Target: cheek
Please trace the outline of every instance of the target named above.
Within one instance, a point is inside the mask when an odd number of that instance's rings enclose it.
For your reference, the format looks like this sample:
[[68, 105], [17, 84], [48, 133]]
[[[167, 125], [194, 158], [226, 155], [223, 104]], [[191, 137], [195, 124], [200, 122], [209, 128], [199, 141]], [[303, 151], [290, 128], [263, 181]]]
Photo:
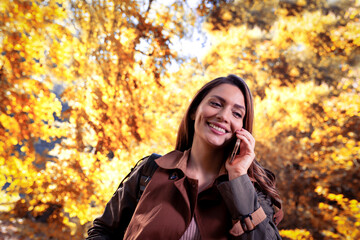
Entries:
[[243, 128], [243, 122], [241, 121], [234, 123], [233, 127], [234, 131], [239, 130]]
[[200, 119], [205, 118], [211, 115], [211, 109], [208, 108], [203, 106], [199, 106], [195, 114], [194, 113], [195, 117], [195, 120], [199, 120]]
[[212, 107], [206, 106], [208, 107], [203, 107], [202, 112], [203, 117], [213, 117], [217, 114], [218, 110]]

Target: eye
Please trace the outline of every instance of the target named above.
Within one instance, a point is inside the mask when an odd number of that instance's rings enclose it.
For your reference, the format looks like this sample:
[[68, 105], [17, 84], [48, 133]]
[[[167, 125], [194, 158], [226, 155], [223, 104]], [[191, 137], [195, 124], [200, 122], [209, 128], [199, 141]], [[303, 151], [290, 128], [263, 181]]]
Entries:
[[210, 100], [209, 104], [214, 107], [218, 108], [222, 106], [219, 102], [211, 101]]
[[236, 118], [242, 118], [242, 114], [238, 113], [239, 112], [235, 112], [233, 113]]

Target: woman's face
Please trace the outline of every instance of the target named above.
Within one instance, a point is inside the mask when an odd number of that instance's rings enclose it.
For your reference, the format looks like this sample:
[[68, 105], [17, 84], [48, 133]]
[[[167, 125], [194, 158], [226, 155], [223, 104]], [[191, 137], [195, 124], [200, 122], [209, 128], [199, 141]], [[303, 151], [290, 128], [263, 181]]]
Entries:
[[240, 130], [243, 126], [243, 119], [246, 113], [244, 95], [238, 87], [230, 84], [225, 83], [213, 88], [204, 98], [201, 102], [192, 118], [195, 118], [194, 128], [195, 130], [193, 144], [200, 144], [209, 146], [215, 148], [224, 147], [235, 135], [235, 130]]

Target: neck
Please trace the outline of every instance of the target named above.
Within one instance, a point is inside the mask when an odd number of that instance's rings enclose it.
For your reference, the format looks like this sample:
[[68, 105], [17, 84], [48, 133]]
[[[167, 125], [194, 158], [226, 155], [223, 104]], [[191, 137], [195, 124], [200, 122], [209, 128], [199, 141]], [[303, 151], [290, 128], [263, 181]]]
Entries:
[[188, 163], [188, 167], [193, 171], [204, 174], [212, 176], [216, 176], [219, 172], [223, 164], [224, 153], [223, 149], [215, 148], [211, 146], [200, 144], [195, 138], [190, 153], [190, 158]]

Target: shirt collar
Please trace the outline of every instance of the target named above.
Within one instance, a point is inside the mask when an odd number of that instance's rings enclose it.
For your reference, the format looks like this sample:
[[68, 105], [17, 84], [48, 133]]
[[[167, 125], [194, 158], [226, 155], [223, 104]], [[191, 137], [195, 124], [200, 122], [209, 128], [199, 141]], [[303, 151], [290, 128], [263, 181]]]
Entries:
[[[180, 169], [186, 176], [186, 173], [187, 165], [191, 149], [189, 149], [183, 152], [176, 150], [173, 151], [155, 160], [158, 165], [159, 166], [164, 169]], [[218, 176], [226, 175], [227, 173], [226, 168], [225, 170], [225, 165], [223, 165], [220, 170]]]

